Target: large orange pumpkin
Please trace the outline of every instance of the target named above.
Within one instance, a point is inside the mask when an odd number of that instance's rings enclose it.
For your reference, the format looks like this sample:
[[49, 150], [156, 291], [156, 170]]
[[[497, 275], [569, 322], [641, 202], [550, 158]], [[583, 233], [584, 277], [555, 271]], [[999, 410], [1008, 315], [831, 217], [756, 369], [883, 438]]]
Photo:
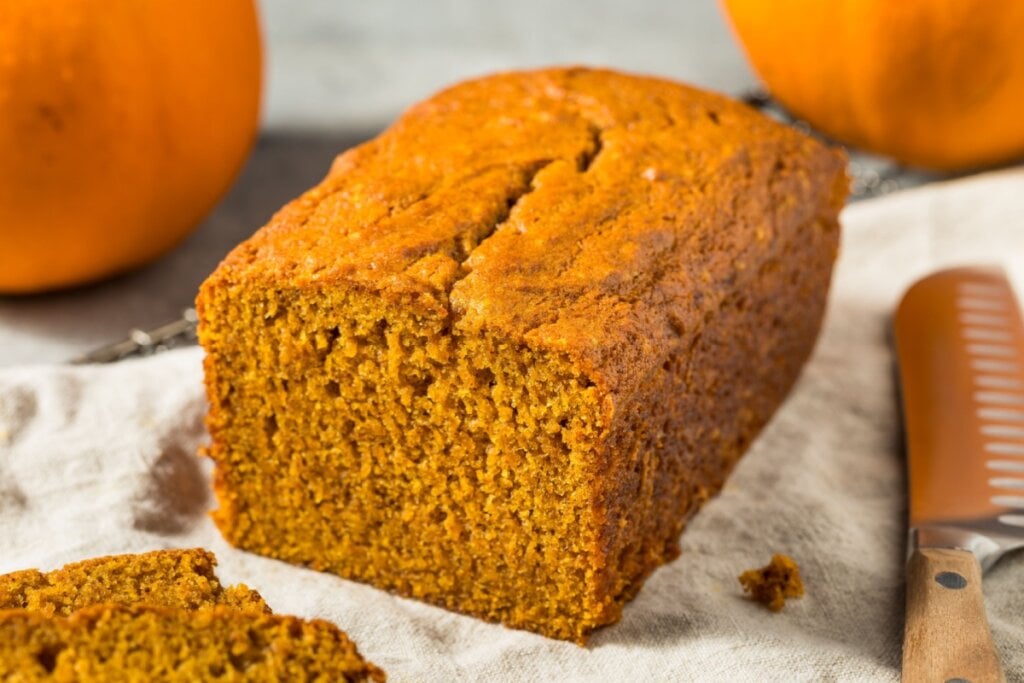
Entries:
[[1024, 1], [1016, 0], [722, 0], [752, 64], [772, 94], [791, 111], [837, 140], [890, 156], [908, 164], [940, 170], [955, 170], [1007, 162], [1024, 155]]
[[261, 44], [254, 0], [45, 0], [7, 0], [0, 14], [0, 292], [32, 292], [85, 282], [137, 267], [166, 251], [192, 230], [225, 192], [241, 166], [257, 131], [261, 74]]

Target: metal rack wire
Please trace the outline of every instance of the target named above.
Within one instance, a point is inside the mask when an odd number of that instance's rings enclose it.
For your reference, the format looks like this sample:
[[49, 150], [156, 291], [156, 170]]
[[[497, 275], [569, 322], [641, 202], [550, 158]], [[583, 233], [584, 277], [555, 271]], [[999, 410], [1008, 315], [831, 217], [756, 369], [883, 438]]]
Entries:
[[[844, 147], [850, 159], [848, 170], [851, 180], [850, 202], [881, 196], [905, 188], [919, 185], [939, 179], [939, 176], [911, 169], [887, 159]], [[812, 128], [808, 123], [793, 116], [782, 107], [764, 91], [751, 91], [740, 97], [741, 101], [761, 111], [767, 115], [794, 128], [834, 146], [843, 146]]]
[[71, 359], [71, 364], [108, 363], [134, 357], [148, 356], [178, 347], [193, 345], [197, 342], [196, 329], [198, 318], [194, 308], [186, 308], [180, 318], [148, 330], [132, 329], [126, 339], [91, 351]]

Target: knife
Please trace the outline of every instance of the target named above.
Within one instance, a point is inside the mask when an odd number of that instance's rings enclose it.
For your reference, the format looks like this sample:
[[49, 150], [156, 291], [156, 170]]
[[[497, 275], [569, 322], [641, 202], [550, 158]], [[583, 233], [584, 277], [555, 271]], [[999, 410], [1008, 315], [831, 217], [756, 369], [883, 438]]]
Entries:
[[893, 325], [898, 360], [908, 460], [909, 498], [909, 531], [905, 630], [902, 681], [987, 683], [1005, 681], [985, 614], [981, 577], [1005, 552], [1024, 545], [1024, 321], [1010, 284], [1000, 269], [971, 267], [945, 270], [920, 280], [909, 289], [898, 306]]

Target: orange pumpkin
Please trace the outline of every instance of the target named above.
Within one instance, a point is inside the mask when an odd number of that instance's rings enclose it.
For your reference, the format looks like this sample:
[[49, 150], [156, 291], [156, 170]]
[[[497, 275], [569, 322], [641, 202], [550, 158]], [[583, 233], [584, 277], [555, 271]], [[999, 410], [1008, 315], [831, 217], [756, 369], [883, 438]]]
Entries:
[[755, 70], [775, 97], [794, 113], [839, 141], [893, 157], [904, 163], [939, 170], [958, 170], [1007, 162], [1024, 155], [1024, 3], [1020, 0], [865, 0], [832, 2], [820, 0], [722, 0]]
[[254, 0], [177, 0], [171, 1], [14, 0], [0, 10], [0, 292], [32, 292], [85, 282], [140, 266], [172, 247], [196, 226], [228, 188], [242, 164], [257, 131], [261, 75], [261, 44]]

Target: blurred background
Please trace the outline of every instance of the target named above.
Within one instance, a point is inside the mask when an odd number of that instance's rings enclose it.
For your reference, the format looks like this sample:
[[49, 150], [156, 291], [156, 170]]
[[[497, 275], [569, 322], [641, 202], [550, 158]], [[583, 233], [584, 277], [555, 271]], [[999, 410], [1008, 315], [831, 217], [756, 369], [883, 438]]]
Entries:
[[93, 285], [52, 293], [0, 298], [0, 365], [59, 361], [126, 336], [131, 328], [148, 328], [179, 316], [190, 303], [199, 284], [231, 247], [260, 227], [276, 209], [321, 178], [335, 154], [378, 133], [408, 105], [459, 79], [503, 69], [570, 63], [602, 65], [675, 78], [735, 95], [755, 88], [755, 79], [714, 0], [575, 0], [560, 2], [534, 0], [500, 3], [471, 0], [436, 0], [432, 2], [329, 0], [259, 0], [264, 39], [264, 85], [260, 138], [232, 190], [195, 233], [170, 253], [141, 270]]
[[612, 66], [625, 70], [662, 75], [728, 93], [739, 93], [754, 86], [756, 81], [715, 0], [603, 0], [555, 2], [536, 0], [503, 3], [462, 0], [353, 2], [349, 1], [311, 0], [298, 4], [280, 0], [260, 0], [269, 51], [265, 126], [270, 130], [378, 130], [410, 104], [455, 81], [500, 70], [575, 63]]
[[[303, 0], [178, 0], [174, 3], [111, 2], [98, 11], [91, 0], [72, 0], [62, 5], [13, 4], [0, 17], [0, 365], [62, 361], [182, 316], [200, 284], [229, 250], [266, 222], [275, 210], [321, 179], [336, 154], [379, 133], [407, 107], [455, 81], [503, 70], [577, 63], [661, 76], [746, 99], [794, 125], [871, 154], [851, 154], [853, 199], [1018, 162], [1024, 157], [1024, 50], [1024, 4], [1018, 0], [909, 0], [905, 3], [823, 3], [816, 0], [592, 0], [493, 2], [466, 0]], [[151, 260], [152, 264], [108, 280], [102, 278]]]

